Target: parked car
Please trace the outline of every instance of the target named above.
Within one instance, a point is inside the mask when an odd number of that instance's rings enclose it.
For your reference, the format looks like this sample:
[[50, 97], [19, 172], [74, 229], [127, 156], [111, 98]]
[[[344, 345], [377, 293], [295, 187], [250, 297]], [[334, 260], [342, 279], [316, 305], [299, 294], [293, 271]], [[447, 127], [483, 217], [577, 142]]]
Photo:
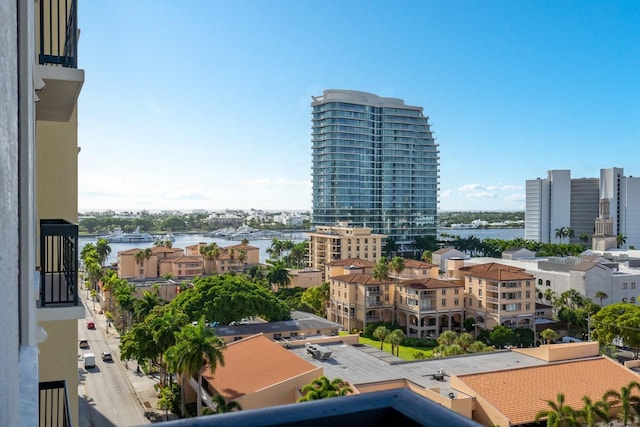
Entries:
[[103, 361], [107, 362], [111, 362], [113, 361], [112, 354], [109, 352], [102, 352], [102, 354], [101, 356]]
[[79, 348], [86, 349], [90, 348], [90, 346], [88, 340], [84, 339], [80, 339], [79, 342]]
[[88, 321], [87, 324], [87, 329], [95, 329], [95, 323], [92, 321]]

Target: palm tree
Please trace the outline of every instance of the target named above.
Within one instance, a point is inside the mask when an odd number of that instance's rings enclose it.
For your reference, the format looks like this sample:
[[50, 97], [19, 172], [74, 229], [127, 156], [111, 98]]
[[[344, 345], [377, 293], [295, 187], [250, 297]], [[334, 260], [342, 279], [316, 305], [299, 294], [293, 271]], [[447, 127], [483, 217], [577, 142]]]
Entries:
[[536, 423], [544, 419], [546, 419], [548, 427], [573, 426], [578, 426], [582, 425], [578, 421], [579, 413], [570, 407], [565, 405], [565, 397], [563, 393], [557, 393], [557, 401], [549, 400], [546, 401], [550, 409], [539, 411], [535, 416], [535, 421]]
[[565, 227], [555, 228], [555, 237], [559, 239], [560, 241], [561, 244], [562, 242], [562, 241], [566, 236], [566, 229]]
[[589, 240], [589, 235], [586, 233], [581, 233], [580, 237], [580, 241], [584, 243], [585, 245]]
[[431, 263], [432, 261], [432, 252], [428, 250], [424, 250], [421, 256], [421, 260], [426, 262]]
[[100, 265], [103, 266], [106, 260], [112, 251], [110, 246], [108, 240], [103, 238], [99, 238], [96, 243], [96, 252], [97, 252], [100, 259]]
[[156, 306], [160, 305], [162, 302], [162, 300], [157, 293], [153, 293], [149, 291], [144, 291], [142, 298], [135, 301], [134, 306], [134, 311], [137, 322], [143, 321], [146, 317], [152, 310]]
[[384, 326], [379, 326], [374, 330], [373, 335], [376, 338], [380, 340], [381, 344], [380, 350], [383, 350], [383, 345], [388, 335], [389, 335], [391, 331], [390, 331]]
[[404, 271], [405, 267], [405, 263], [403, 258], [398, 256], [395, 256], [390, 262], [390, 269], [395, 272], [396, 280], [396, 284], [397, 284], [400, 274]]
[[596, 427], [599, 421], [609, 422], [610, 418], [608, 413], [609, 409], [607, 404], [603, 401], [592, 402], [588, 396], [583, 396], [582, 399], [584, 406], [579, 412], [584, 425], [588, 427]]
[[553, 341], [559, 337], [558, 333], [554, 330], [550, 328], [547, 328], [540, 333], [540, 336], [546, 340], [547, 344], [549, 344]]
[[569, 239], [574, 238], [575, 234], [575, 231], [570, 227], [566, 227], [565, 230], [565, 237], [567, 237]]
[[386, 340], [390, 343], [392, 348], [391, 353], [393, 354], [395, 347], [396, 352], [396, 356], [399, 356], [399, 352], [400, 346], [403, 340], [406, 336], [404, 332], [400, 329], [396, 329], [387, 336]]
[[[213, 374], [219, 365], [224, 367], [224, 355], [225, 343], [220, 337], [216, 336], [214, 330], [206, 325], [204, 317], [201, 317], [199, 321], [196, 325], [187, 324], [180, 331], [176, 333], [176, 344], [167, 350], [167, 358], [172, 369], [176, 372], [181, 373], [184, 385], [186, 378], [190, 378], [197, 373], [198, 374], [197, 403], [197, 413], [199, 416], [202, 412], [202, 370], [207, 365]], [[185, 395], [184, 386], [182, 395]]]
[[633, 414], [640, 414], [640, 397], [636, 395], [632, 395], [634, 389], [638, 389], [640, 392], [640, 383], [633, 381], [626, 386], [621, 387], [620, 392], [613, 390], [606, 391], [603, 397], [603, 401], [610, 407], [620, 407], [618, 414], [618, 418], [626, 427], [630, 421], [633, 422], [635, 415]]
[[626, 241], [626, 235], [625, 237], [622, 233], [618, 233], [616, 237], [617, 248], [619, 248], [625, 245]]
[[144, 251], [140, 250], [134, 255], [134, 257], [136, 264], [139, 268], [139, 270], [142, 270], [143, 265], [145, 256], [144, 253]]
[[327, 377], [323, 376], [313, 380], [311, 383], [304, 386], [301, 391], [303, 396], [298, 399], [297, 402], [303, 402], [341, 396], [354, 392], [353, 391], [350, 386], [344, 381], [339, 378], [336, 378], [330, 382]]
[[113, 316], [111, 312], [110, 311], [106, 311], [105, 313], [106, 325], [106, 333], [108, 334], [110, 324], [113, 319]]
[[283, 261], [278, 261], [269, 267], [269, 271], [267, 275], [267, 278], [272, 285], [274, 284], [280, 289], [288, 286], [291, 282], [291, 275], [288, 269], [284, 265]]
[[594, 297], [599, 299], [600, 301], [600, 305], [602, 308], [603, 304], [603, 300], [607, 299], [608, 297], [608, 296], [604, 291], [600, 290], [601, 291], [597, 291], [594, 295]]
[[221, 395], [217, 394], [211, 398], [212, 403], [215, 403], [216, 409], [215, 413], [226, 413], [231, 412], [238, 411], [242, 410], [242, 406], [236, 401], [231, 401], [227, 402]]
[[449, 330], [443, 332], [439, 335], [437, 339], [437, 343], [445, 347], [449, 346], [454, 344], [457, 338], [457, 334], [453, 331]]
[[372, 273], [372, 277], [377, 280], [383, 282], [389, 279], [389, 263], [386, 257], [382, 256], [378, 261], [374, 267]]

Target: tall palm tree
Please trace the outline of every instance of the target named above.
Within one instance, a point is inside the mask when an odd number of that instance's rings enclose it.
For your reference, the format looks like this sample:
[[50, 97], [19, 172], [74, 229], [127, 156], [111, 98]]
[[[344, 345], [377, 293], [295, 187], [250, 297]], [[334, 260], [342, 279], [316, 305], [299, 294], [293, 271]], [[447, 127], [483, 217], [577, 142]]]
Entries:
[[386, 341], [390, 343], [392, 348], [390, 353], [394, 354], [394, 348], [396, 352], [396, 356], [399, 356], [399, 351], [402, 341], [406, 336], [404, 332], [400, 329], [395, 329], [387, 336]]
[[384, 326], [379, 326], [374, 330], [373, 335], [375, 338], [379, 339], [381, 344], [379, 345], [381, 346], [380, 350], [383, 350], [383, 345], [387, 337], [390, 333], [392, 331], [390, 331]]
[[625, 245], [626, 241], [626, 235], [625, 237], [622, 233], [618, 233], [616, 237], [616, 240], [617, 248], [623, 247]]
[[96, 252], [97, 252], [100, 259], [100, 265], [103, 266], [106, 260], [112, 251], [110, 246], [108, 240], [103, 238], [99, 238], [96, 243]]
[[[186, 379], [198, 373], [197, 404], [197, 415], [199, 416], [202, 412], [202, 371], [204, 367], [208, 365], [213, 374], [218, 366], [224, 366], [224, 355], [225, 343], [220, 337], [216, 336], [214, 330], [206, 325], [204, 317], [201, 317], [199, 321], [196, 325], [187, 324], [180, 331], [176, 333], [176, 344], [167, 350], [167, 358], [172, 369], [176, 372], [181, 373], [184, 385]], [[184, 395], [184, 386], [182, 395]]]
[[603, 304], [603, 300], [607, 299], [608, 297], [608, 296], [604, 291], [600, 290], [601, 291], [597, 291], [594, 295], [594, 297], [599, 299], [600, 301], [600, 305], [602, 308]]
[[581, 425], [578, 420], [579, 413], [565, 404], [565, 397], [563, 393], [557, 393], [557, 401], [549, 400], [546, 401], [549, 409], [539, 411], [535, 416], [535, 421], [536, 423], [544, 419], [546, 419], [548, 427], [575, 426], [579, 427]]
[[382, 256], [378, 261], [374, 267], [372, 273], [373, 278], [379, 281], [384, 281], [388, 280], [389, 276], [389, 262], [386, 257]]
[[554, 340], [558, 338], [558, 333], [554, 330], [550, 328], [547, 328], [540, 333], [540, 336], [546, 340], [547, 344], [549, 344]]
[[395, 256], [390, 262], [390, 269], [394, 272], [396, 277], [395, 276], [396, 286], [397, 286], [400, 275], [404, 270], [405, 268], [405, 263], [403, 258], [398, 256]]
[[586, 233], [581, 233], [580, 238], [579, 236], [581, 243], [582, 241], [585, 245], [589, 240], [589, 235]]
[[562, 241], [567, 235], [566, 227], [555, 228], [555, 237], [559, 239], [560, 241], [561, 244], [562, 242]]
[[640, 390], [640, 383], [633, 381], [626, 386], [622, 386], [620, 392], [613, 390], [606, 391], [603, 397], [603, 401], [611, 407], [620, 407], [618, 414], [618, 419], [626, 426], [635, 419], [635, 415], [640, 415], [640, 397], [637, 395], [632, 395], [634, 389]]
[[446, 347], [447, 346], [453, 345], [456, 341], [457, 337], [457, 335], [454, 331], [448, 330], [441, 333], [436, 340], [438, 344], [442, 345]]
[[157, 293], [153, 293], [149, 291], [144, 291], [142, 297], [134, 302], [134, 310], [136, 321], [140, 322], [144, 320], [148, 314], [152, 311], [153, 308], [161, 304], [162, 300]]
[[606, 422], [610, 421], [608, 405], [603, 401], [592, 402], [588, 396], [583, 396], [582, 399], [584, 406], [579, 412], [584, 425], [588, 427], [596, 427], [600, 421]]
[[268, 271], [267, 278], [272, 285], [274, 284], [280, 289], [288, 286], [291, 282], [291, 275], [288, 270], [284, 265], [283, 261], [277, 261], [276, 263], [270, 266]]
[[216, 394], [211, 399], [214, 404], [215, 402], [216, 409], [215, 413], [226, 413], [231, 412], [238, 411], [242, 410], [242, 406], [236, 401], [232, 401], [226, 402], [223, 396]]

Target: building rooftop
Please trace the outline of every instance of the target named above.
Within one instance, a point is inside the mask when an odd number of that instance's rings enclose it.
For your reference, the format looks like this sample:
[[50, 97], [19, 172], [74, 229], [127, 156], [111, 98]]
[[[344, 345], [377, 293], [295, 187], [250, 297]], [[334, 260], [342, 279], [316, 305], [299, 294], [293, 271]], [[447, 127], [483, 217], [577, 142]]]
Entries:
[[[439, 387], [441, 395], [446, 396], [454, 390], [450, 388], [450, 374], [457, 375], [515, 368], [523, 366], [539, 366], [547, 363], [542, 360], [512, 351], [503, 351], [437, 359], [431, 359], [412, 362], [406, 362], [386, 352], [365, 345], [359, 346], [352, 346], [340, 343], [330, 344], [324, 343], [323, 346], [332, 351], [332, 357], [323, 361], [314, 359], [306, 353], [304, 346], [293, 347], [290, 351], [316, 365], [324, 368], [324, 375], [330, 378], [340, 378], [354, 385], [376, 382], [405, 379], [425, 388]], [[434, 379], [434, 375], [443, 372], [445, 374], [442, 380]]]
[[234, 400], [244, 395], [249, 394], [305, 373], [316, 370], [316, 366], [288, 351], [262, 335], [256, 335], [228, 344], [223, 353], [225, 362], [224, 366], [219, 365], [213, 374], [207, 365], [202, 375], [215, 390], [227, 400]]
[[244, 324], [219, 326], [214, 328], [217, 335], [222, 337], [251, 335], [263, 333], [277, 333], [294, 332], [302, 330], [306, 330], [333, 329], [338, 330], [342, 328], [340, 324], [332, 322], [326, 319], [308, 313], [298, 312], [292, 312], [292, 320], [273, 322], [250, 323]]
[[512, 425], [534, 422], [535, 414], [542, 410], [548, 409], [547, 400], [556, 401], [556, 395], [561, 392], [565, 395], [567, 405], [577, 409], [583, 407], [582, 396], [589, 396], [593, 402], [600, 400], [606, 391], [612, 389], [618, 391], [632, 381], [640, 381], [640, 376], [616, 362], [603, 356], [598, 356], [590, 359], [546, 364], [542, 366], [528, 366], [512, 369], [458, 376], [460, 380], [469, 386], [479, 395], [508, 418]]

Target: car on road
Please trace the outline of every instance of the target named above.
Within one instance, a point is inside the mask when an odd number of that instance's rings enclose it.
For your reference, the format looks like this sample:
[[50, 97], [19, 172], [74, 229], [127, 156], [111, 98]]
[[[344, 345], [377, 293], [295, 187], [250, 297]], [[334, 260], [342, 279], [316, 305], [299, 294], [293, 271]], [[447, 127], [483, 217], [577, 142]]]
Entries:
[[89, 344], [88, 340], [84, 339], [80, 339], [79, 342], [79, 348], [86, 349], [90, 348], [90, 344]]
[[112, 354], [109, 352], [102, 352], [102, 353], [101, 357], [103, 361], [107, 362], [111, 362], [113, 361]]
[[88, 321], [87, 324], [87, 329], [95, 329], [95, 323], [92, 321]]

